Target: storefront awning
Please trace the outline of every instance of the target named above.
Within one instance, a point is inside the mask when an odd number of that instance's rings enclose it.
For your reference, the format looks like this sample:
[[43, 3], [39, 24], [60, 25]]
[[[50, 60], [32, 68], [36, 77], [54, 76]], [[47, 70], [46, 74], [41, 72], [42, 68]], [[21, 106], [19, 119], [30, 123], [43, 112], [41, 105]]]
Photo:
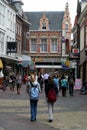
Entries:
[[8, 63], [13, 62], [21, 61], [22, 59], [21, 55], [19, 58], [18, 56], [16, 57], [17, 56], [11, 57], [13, 56], [3, 55], [2, 53], [1, 57], [3, 60], [8, 61], [10, 62]]
[[31, 65], [31, 61], [22, 60], [24, 61], [22, 61], [22, 66], [25, 67], [27, 67]]
[[22, 55], [22, 61], [21, 65], [24, 67], [27, 67], [31, 65], [31, 57], [26, 55]]

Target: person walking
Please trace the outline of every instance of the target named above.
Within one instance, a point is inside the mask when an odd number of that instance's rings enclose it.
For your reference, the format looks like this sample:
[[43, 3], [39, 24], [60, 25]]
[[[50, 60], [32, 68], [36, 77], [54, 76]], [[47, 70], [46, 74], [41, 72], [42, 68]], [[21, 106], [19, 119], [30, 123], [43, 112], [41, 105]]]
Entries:
[[15, 85], [16, 81], [16, 76], [14, 72], [12, 72], [9, 78], [10, 91], [13, 92], [14, 92]]
[[3, 90], [3, 81], [4, 75], [2, 69], [0, 67], [0, 89]]
[[73, 73], [70, 73], [69, 77], [68, 78], [69, 88], [69, 92], [70, 96], [73, 96], [74, 92], [74, 89], [75, 77]]
[[38, 72], [38, 76], [37, 81], [39, 82], [42, 93], [43, 91], [43, 77], [40, 72]]
[[52, 122], [53, 120], [53, 111], [54, 103], [56, 102], [57, 98], [58, 90], [52, 78], [52, 77], [49, 76], [48, 78], [48, 82], [46, 86], [45, 93], [48, 106], [48, 114], [49, 122]]
[[59, 92], [59, 80], [58, 75], [53, 74], [55, 75], [53, 75], [53, 80], [58, 90], [58, 94]]
[[46, 86], [47, 87], [49, 74], [47, 73], [45, 73], [43, 77], [44, 82], [44, 86], [45, 88], [44, 88], [46, 92]]
[[17, 94], [20, 95], [20, 91], [22, 83], [22, 76], [18, 73], [17, 72], [16, 78], [16, 82], [17, 90]]
[[61, 82], [62, 90], [62, 96], [65, 97], [66, 97], [66, 91], [68, 87], [68, 82], [66, 78], [65, 76], [64, 78], [64, 73], [61, 78]]
[[27, 91], [29, 92], [27, 92], [29, 95], [30, 103], [30, 107], [31, 119], [30, 120], [32, 121], [36, 121], [37, 115], [37, 106], [39, 99], [39, 93], [41, 92], [40, 85], [35, 79], [35, 76], [33, 75], [31, 75], [29, 81], [27, 85]]

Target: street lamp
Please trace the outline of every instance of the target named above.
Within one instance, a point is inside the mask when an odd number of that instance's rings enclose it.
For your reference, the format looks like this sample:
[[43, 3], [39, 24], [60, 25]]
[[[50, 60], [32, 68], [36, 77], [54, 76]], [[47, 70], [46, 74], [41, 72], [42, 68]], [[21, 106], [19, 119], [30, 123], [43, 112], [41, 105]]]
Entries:
[[31, 32], [26, 32], [26, 39], [29, 39], [30, 33]]

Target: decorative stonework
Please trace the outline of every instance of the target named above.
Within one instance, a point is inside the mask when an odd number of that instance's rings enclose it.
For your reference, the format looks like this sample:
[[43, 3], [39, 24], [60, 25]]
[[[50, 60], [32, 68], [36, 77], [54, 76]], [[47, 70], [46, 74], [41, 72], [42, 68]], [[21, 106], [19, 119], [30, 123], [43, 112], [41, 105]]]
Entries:
[[49, 30], [49, 21], [45, 14], [45, 12], [43, 12], [43, 15], [41, 19], [40, 20], [39, 30]]

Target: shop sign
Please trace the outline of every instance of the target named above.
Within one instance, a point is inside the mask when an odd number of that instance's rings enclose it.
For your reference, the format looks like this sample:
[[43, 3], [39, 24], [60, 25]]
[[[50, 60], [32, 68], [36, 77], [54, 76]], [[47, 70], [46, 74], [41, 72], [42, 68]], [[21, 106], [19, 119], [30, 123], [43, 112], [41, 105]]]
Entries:
[[70, 53], [70, 57], [69, 58], [70, 60], [74, 60], [79, 58], [79, 54], [76, 54]]
[[17, 42], [7, 42], [7, 54], [10, 53], [17, 53]]
[[73, 50], [72, 48], [72, 52], [74, 55], [78, 55], [79, 53], [79, 49], [78, 48], [74, 48]]

